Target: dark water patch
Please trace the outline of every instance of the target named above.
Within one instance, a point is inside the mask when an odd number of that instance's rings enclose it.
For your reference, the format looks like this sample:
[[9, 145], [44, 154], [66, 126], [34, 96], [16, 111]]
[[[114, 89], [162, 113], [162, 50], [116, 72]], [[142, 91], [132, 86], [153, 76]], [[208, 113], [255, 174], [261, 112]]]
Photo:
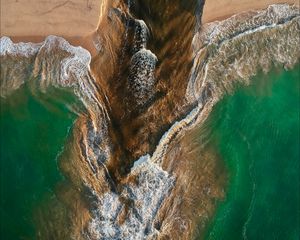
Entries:
[[55, 190], [57, 183], [63, 179], [57, 164], [57, 160], [63, 147], [76, 116], [70, 109], [79, 110], [76, 106], [74, 97], [69, 93], [53, 89], [46, 94], [38, 93], [33, 93], [28, 86], [24, 86], [5, 99], [1, 99], [0, 134], [0, 143], [1, 149], [0, 153], [1, 175], [0, 219], [1, 221], [1, 239], [9, 240], [26, 239], [35, 239], [36, 234], [36, 230], [33, 213], [38, 207], [53, 198], [55, 198]]
[[300, 178], [299, 166], [300, 158], [299, 153], [300, 145], [300, 124], [299, 120], [300, 114], [300, 80], [299, 65], [290, 71], [274, 70], [267, 75], [260, 74], [253, 79], [252, 86], [241, 88], [232, 95], [224, 98], [215, 108], [209, 120], [212, 130], [212, 141], [224, 160], [229, 172], [230, 177], [225, 200], [220, 203], [215, 216], [205, 236], [208, 240], [219, 239], [227, 240], [243, 239], [268, 240], [281, 239], [294, 240], [299, 239], [299, 201]]

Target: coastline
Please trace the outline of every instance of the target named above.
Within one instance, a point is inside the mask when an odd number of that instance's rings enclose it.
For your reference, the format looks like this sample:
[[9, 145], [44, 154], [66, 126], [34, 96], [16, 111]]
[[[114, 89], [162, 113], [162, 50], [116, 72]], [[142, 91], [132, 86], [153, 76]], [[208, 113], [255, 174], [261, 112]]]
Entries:
[[100, 22], [109, 2], [108, 0], [88, 0], [84, 1], [78, 0], [67, 1], [51, 0], [46, 0], [38, 2], [31, 0], [13, 1], [5, 0], [1, 2], [1, 9], [0, 20], [1, 24], [0, 31], [0, 37], [5, 36], [10, 37], [13, 42], [24, 42], [41, 43], [50, 35], [62, 37], [75, 46], [80, 46], [87, 49], [93, 55], [97, 54], [95, 49], [93, 35], [97, 30]]
[[[51, 3], [51, 1], [41, 8], [54, 9], [44, 17], [48, 17], [40, 19], [40, 15], [35, 15], [36, 8], [35, 3], [30, 1], [21, 5], [26, 8], [20, 13], [12, 9], [17, 9], [20, 4], [18, 1], [14, 3], [8, 3], [4, 0], [0, 9], [9, 9], [10, 11], [2, 11], [6, 14], [1, 14], [1, 26], [0, 37], [8, 35], [14, 43], [21, 42], [25, 42], [40, 43], [44, 41], [47, 36], [52, 35], [62, 37], [68, 41], [71, 45], [80, 46], [86, 49], [91, 53], [92, 57], [96, 56], [98, 52], [96, 45], [97, 40], [95, 36], [102, 29], [101, 23], [103, 16], [106, 9], [111, 6], [110, 0], [103, 0], [99, 1], [93, 0], [91, 2], [88, 0], [85, 5], [81, 1], [77, 0], [72, 4], [67, 1], [61, 5], [58, 1]], [[203, 10], [201, 20], [203, 24], [224, 20], [234, 15], [243, 12], [255, 11], [264, 9], [272, 4], [283, 3], [300, 6], [296, 0], [266, 0], [258, 1], [244, 0], [240, 1], [236, 0], [220, 0], [214, 1], [210, 0], [206, 0]], [[87, 13], [93, 15], [88, 20], [89, 27], [86, 28], [82, 26], [78, 28], [79, 24], [73, 26], [73, 24], [81, 19], [87, 23], [87, 18], [78, 13], [81, 7], [86, 9]], [[76, 15], [76, 21], [71, 19], [60, 23], [54, 23], [60, 28], [47, 28], [47, 25], [51, 26], [55, 24], [46, 20], [49, 18], [55, 19], [60, 18], [64, 19], [71, 15]], [[11, 19], [21, 14], [27, 15], [31, 17], [24, 20], [29, 24], [19, 26], [21, 22], [15, 23], [6, 20]], [[55, 11], [58, 5], [59, 11]], [[70, 8], [70, 4], [75, 6]], [[46, 22], [42, 28], [43, 22]]]
[[[72, 45], [72, 46], [77, 47], [81, 47], [87, 50], [88, 50], [92, 57], [97, 55], [97, 51], [93, 38], [93, 34], [91, 34], [84, 37], [76, 37], [60, 36]], [[34, 36], [13, 36], [9, 38], [15, 43], [19, 43], [21, 42], [28, 43], [43, 43], [49, 35], [44, 35], [46, 36], [41, 35], [39, 35]]]
[[[68, 86], [66, 80], [70, 80], [79, 87], [83, 81], [85, 88], [80, 89], [79, 96], [83, 98], [89, 96], [86, 106], [91, 108], [88, 116], [84, 116], [77, 121], [74, 136], [74, 145], [78, 146], [78, 154], [83, 158], [66, 167], [72, 168], [73, 174], [81, 187], [80, 181], [90, 188], [91, 195], [97, 199], [96, 208], [89, 220], [90, 224], [86, 233], [91, 236], [107, 236], [121, 231], [124, 235], [128, 229], [133, 231], [138, 225], [138, 231], [132, 237], [138, 236], [145, 226], [140, 223], [140, 216], [144, 217], [143, 221], [153, 223], [143, 235], [180, 234], [176, 232], [170, 232], [170, 226], [178, 224], [172, 218], [177, 212], [176, 194], [169, 197], [165, 195], [170, 191], [175, 191], [180, 188], [184, 189], [184, 181], [173, 181], [182, 174], [181, 178], [189, 177], [187, 172], [182, 173], [176, 164], [176, 158], [172, 159], [172, 156], [177, 156], [179, 150], [168, 156], [175, 145], [174, 140], [180, 139], [185, 132], [200, 124], [205, 120], [214, 104], [239, 81], [244, 84], [248, 83], [249, 77], [253, 76], [260, 67], [260, 59], [256, 58], [256, 47], [249, 52], [249, 59], [254, 58], [251, 70], [247, 69], [239, 52], [231, 53], [230, 48], [241, 41], [246, 44], [248, 39], [260, 39], [262, 35], [273, 41], [275, 46], [283, 46], [291, 51], [295, 46], [293, 30], [299, 21], [299, 16], [293, 12], [297, 11], [285, 6], [286, 12], [275, 11], [276, 16], [269, 16], [265, 10], [261, 12], [253, 12], [248, 15], [236, 16], [222, 23], [213, 23], [204, 27], [204, 31], [197, 34], [193, 41], [195, 61], [189, 78], [184, 80], [188, 82], [187, 92], [182, 96], [186, 98], [191, 109], [196, 105], [193, 111], [178, 109], [178, 116], [168, 116], [170, 128], [161, 136], [158, 144], [154, 143], [156, 148], [152, 151], [138, 143], [138, 149], [131, 150], [132, 145], [127, 146], [121, 145], [121, 151], [132, 151], [128, 161], [134, 161], [134, 157], [147, 153], [151, 154], [140, 161], [124, 176], [117, 171], [123, 172], [114, 161], [117, 157], [111, 150], [110, 145], [118, 146], [118, 142], [114, 141], [118, 133], [109, 132], [114, 111], [110, 110], [101, 88], [104, 84], [102, 72], [98, 72], [99, 65], [92, 61], [91, 71], [89, 67], [89, 61], [83, 61], [84, 69], [83, 73], [81, 63], [77, 65], [79, 56], [75, 55], [74, 65], [58, 66], [67, 71], [64, 79], [57, 78], [66, 82], [58, 82], [53, 76], [48, 82], [43, 74], [42, 83], [62, 87]], [[278, 64], [290, 67], [299, 59], [299, 55], [288, 56], [286, 52], [276, 52], [277, 50], [270, 47], [264, 57], [264, 68], [266, 72], [271, 61], [278, 61]], [[144, 25], [138, 19], [136, 28], [141, 30], [140, 38], [134, 42], [134, 47], [138, 46], [138, 52], [147, 53], [149, 58], [154, 59], [150, 51], [145, 49], [146, 44], [143, 40]], [[218, 82], [215, 76], [222, 76], [225, 70], [217, 67], [223, 66], [219, 59], [227, 60], [227, 53], [235, 56], [240, 62], [235, 65], [226, 62], [229, 66], [226, 77]], [[38, 50], [39, 56], [34, 60], [36, 68], [52, 60], [43, 55], [46, 47]], [[238, 29], [227, 29], [228, 26], [234, 26], [238, 17], [245, 18], [245, 24]], [[161, 105], [155, 106], [151, 105], [149, 115], [145, 114], [145, 118], [155, 116], [160, 109]], [[250, 21], [255, 15], [267, 15], [266, 19], [259, 19], [256, 25]], [[110, 220], [120, 218], [125, 227], [121, 227], [117, 224], [109, 225]], [[130, 211], [125, 201], [136, 201], [132, 199], [139, 199]], [[146, 140], [151, 128], [141, 128]], [[153, 70], [153, 65], [146, 65], [148, 73], [152, 78]], [[174, 209], [174, 213], [164, 220], [166, 210]], [[42, 68], [38, 73], [47, 73], [51, 76], [51, 70]], [[54, 56], [59, 56], [55, 43], [52, 46]], [[222, 49], [225, 56], [217, 54], [216, 48]], [[109, 215], [106, 206], [110, 206], [117, 211], [113, 212], [109, 209]], [[190, 226], [186, 218], [180, 222]], [[291, 38], [285, 43], [285, 33]], [[112, 140], [112, 142], [100, 142], [107, 138]], [[150, 202], [146, 202], [149, 196], [154, 199]], [[162, 111], [161, 115], [165, 116], [168, 112]], [[100, 149], [94, 142], [101, 143]], [[220, 33], [213, 30], [220, 27]], [[129, 167], [133, 162], [125, 162]], [[115, 182], [119, 185], [113, 190]], [[194, 229], [188, 229], [187, 235]], [[144, 214], [147, 210], [152, 214]], [[97, 204], [105, 202], [104, 206]], [[280, 55], [280, 59], [273, 58]], [[64, 63], [71, 63], [67, 59]], [[108, 100], [113, 100], [109, 95]], [[148, 179], [152, 184], [147, 184]], [[187, 200], [190, 196], [186, 193]], [[265, 42], [259, 42], [262, 46]], [[276, 41], [272, 38], [276, 36]], [[36, 77], [41, 77], [37, 73]], [[142, 119], [138, 119], [138, 124]], [[156, 126], [155, 130], [161, 126]], [[108, 228], [112, 232], [107, 232]]]
[[262, 0], [258, 1], [248, 0], [206, 0], [203, 11], [202, 20], [203, 24], [216, 21], [221, 21], [230, 17], [236, 14], [239, 14], [243, 12], [255, 11], [264, 9], [273, 4], [287, 4], [294, 5], [295, 3], [298, 7], [300, 3], [296, 0]]

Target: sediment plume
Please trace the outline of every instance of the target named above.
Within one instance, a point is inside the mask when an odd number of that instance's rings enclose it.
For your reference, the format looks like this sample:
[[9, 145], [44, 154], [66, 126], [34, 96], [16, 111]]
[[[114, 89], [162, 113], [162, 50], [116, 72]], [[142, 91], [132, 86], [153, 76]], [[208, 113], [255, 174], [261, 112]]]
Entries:
[[[226, 176], [222, 168], [218, 166], [218, 156], [212, 152], [204, 154], [202, 149], [206, 141], [199, 143], [199, 149], [189, 152], [196, 134], [216, 103], [226, 94], [231, 93], [236, 86], [251, 84], [251, 77], [261, 70], [267, 73], [273, 65], [291, 68], [299, 61], [300, 12], [298, 7], [284, 4], [272, 5], [261, 11], [252, 11], [236, 15], [224, 20], [201, 25], [194, 12], [197, 5], [201, 16], [203, 4], [196, 0], [182, 8], [184, 1], [159, 1], [155, 4], [147, 0], [108, 3], [98, 27], [93, 36], [97, 54], [92, 58], [88, 51], [80, 47], [72, 47], [64, 38], [49, 36], [43, 43], [14, 43], [7, 37], [1, 37], [1, 97], [8, 97], [27, 81], [33, 92], [46, 92], [49, 87], [64, 89], [73, 93], [82, 103], [85, 109], [80, 113], [73, 127], [73, 134], [60, 161], [60, 168], [70, 183], [69, 190], [59, 194], [62, 202], [68, 206], [68, 228], [65, 233], [72, 239], [191, 239], [202, 233], [214, 211], [216, 201], [224, 196]], [[53, 239], [61, 229], [49, 222], [54, 233], [40, 231], [37, 239]], [[177, 34], [171, 34], [175, 28], [184, 31]], [[140, 6], [148, 6], [142, 11], [138, 11]], [[75, 211], [79, 204], [81, 212]]]

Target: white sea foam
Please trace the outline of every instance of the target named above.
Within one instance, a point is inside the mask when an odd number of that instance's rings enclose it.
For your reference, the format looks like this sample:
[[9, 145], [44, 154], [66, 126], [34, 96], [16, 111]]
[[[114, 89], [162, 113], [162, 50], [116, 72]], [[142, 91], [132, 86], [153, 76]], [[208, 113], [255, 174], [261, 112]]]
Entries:
[[[233, 84], [235, 78], [242, 78], [243, 83], [247, 82], [247, 78], [256, 72], [260, 66], [266, 62], [276, 61], [286, 64], [293, 64], [297, 55], [291, 55], [289, 47], [299, 43], [291, 31], [295, 29], [299, 32], [295, 25], [299, 26], [299, 20], [295, 16], [295, 9], [284, 5], [270, 7], [267, 11], [258, 12], [250, 17], [241, 28], [241, 31], [237, 34], [234, 27], [230, 23], [239, 17], [235, 16], [226, 22], [218, 22], [204, 27], [204, 32], [197, 34], [194, 39], [195, 59], [186, 94], [186, 98], [188, 102], [198, 105], [180, 121], [175, 122], [167, 132], [163, 135], [152, 156], [147, 155], [143, 156], [135, 162], [128, 177], [133, 177], [137, 181], [128, 181], [119, 194], [109, 191], [101, 195], [97, 195], [98, 199], [97, 207], [93, 212], [93, 216], [86, 233], [94, 239], [104, 240], [125, 239], [129, 240], [142, 239], [148, 239], [160, 233], [153, 225], [157, 220], [157, 213], [166, 198], [174, 186], [175, 178], [161, 168], [167, 149], [174, 138], [188, 129], [194, 127], [207, 117], [213, 106], [229, 86], [225, 84]], [[90, 72], [89, 66], [91, 59], [90, 54], [82, 48], [69, 45], [65, 40], [51, 35], [43, 44], [15, 44], [7, 37], [1, 38], [1, 57], [8, 55], [28, 57], [36, 55], [34, 76], [39, 77], [45, 90], [52, 84], [59, 87], [71, 87], [87, 106], [92, 107], [97, 120], [88, 131], [88, 135], [84, 138], [85, 152], [91, 166], [95, 172], [94, 166], [101, 154], [107, 156], [109, 151], [102, 142], [107, 141], [106, 126], [105, 122], [101, 122], [102, 113], [106, 111], [95, 95], [96, 90]], [[245, 51], [240, 55], [234, 48], [230, 48], [234, 61], [225, 68], [220, 61], [229, 56], [227, 47], [235, 41], [239, 41], [246, 44], [250, 36], [261, 35], [270, 30], [274, 30], [274, 47], [269, 49], [269, 55], [257, 58], [257, 51], [249, 51], [249, 55], [244, 55], [248, 51], [245, 45]], [[136, 60], [132, 59], [132, 65], [137, 64], [140, 69], [134, 75], [136, 83], [147, 81], [149, 73], [144, 74], [143, 69], [149, 67], [154, 71], [153, 62], [157, 58], [141, 44], [140, 53], [144, 53]], [[286, 31], [284, 29], [291, 29], [287, 39], [282, 35], [276, 35], [276, 31]], [[139, 61], [145, 55], [152, 57], [148, 67], [147, 60]], [[63, 57], [57, 53], [57, 49], [65, 51], [68, 55]], [[253, 66], [253, 71], [245, 71], [245, 65]], [[97, 136], [101, 137], [97, 150], [94, 146], [94, 142], [98, 142]], [[255, 65], [251, 60], [251, 55], [255, 60]], [[206, 51], [209, 53], [203, 62]], [[206, 91], [211, 90], [210, 96]], [[24, 67], [24, 76], [27, 71]], [[289, 19], [294, 15], [294, 20]]]
[[[24, 63], [27, 67], [20, 68], [18, 70], [19, 76], [13, 80], [16, 82], [12, 85], [20, 87], [24, 81], [33, 77], [35, 78], [40, 76], [40, 86], [42, 91], [45, 91], [50, 85], [58, 87], [79, 87], [81, 92], [86, 92], [86, 95], [91, 99], [95, 97], [92, 96], [92, 91], [90, 84], [80, 82], [89, 78], [91, 56], [89, 52], [81, 47], [77, 47], [71, 46], [64, 38], [53, 36], [48, 36], [43, 43], [14, 43], [7, 37], [3, 37], [0, 39], [1, 49], [0, 54], [1, 58], [8, 56], [13, 56], [17, 58], [10, 60], [5, 60], [6, 65], [1, 66], [4, 73], [1, 78], [1, 88], [4, 88], [7, 95], [17, 88], [9, 89], [10, 85], [9, 83], [11, 75], [5, 75], [6, 72], [10, 73], [13, 68], [18, 68], [20, 64]], [[34, 68], [33, 72], [28, 72], [29, 58], [34, 57], [31, 64], [34, 64]], [[62, 53], [67, 52], [67, 58]], [[7, 72], [5, 68], [11, 68]], [[13, 61], [10, 65], [9, 61]]]
[[[159, 207], [160, 199], [165, 199], [165, 192], [168, 192], [173, 186], [175, 180], [159, 167], [163, 161], [168, 147], [174, 138], [188, 129], [192, 128], [205, 120], [214, 105], [225, 92], [219, 85], [218, 79], [216, 74], [224, 73], [224, 67], [218, 62], [214, 62], [214, 58], [224, 59], [224, 56], [220, 57], [220, 54], [227, 54], [227, 47], [235, 38], [242, 42], [247, 40], [251, 36], [261, 36], [267, 31], [274, 29], [274, 37], [276, 32], [285, 28], [292, 31], [295, 20], [291, 24], [289, 19], [285, 23], [278, 19], [282, 16], [289, 18], [291, 15], [282, 12], [281, 8], [273, 7], [272, 16], [278, 20], [278, 24], [272, 23], [266, 25], [263, 21], [254, 22], [256, 27], [249, 27], [238, 34], [234, 34], [229, 38], [219, 39], [222, 43], [218, 45], [211, 40], [220, 36], [226, 35], [228, 30], [228, 23], [225, 28], [219, 27], [222, 22], [216, 23], [211, 34], [204, 33], [200, 38], [208, 37], [206, 44], [202, 49], [196, 48], [200, 41], [195, 39], [193, 43], [196, 51], [194, 64], [190, 78], [189, 85], [187, 89], [186, 98], [191, 102], [196, 101], [197, 105], [187, 116], [180, 121], [175, 122], [167, 132], [163, 135], [156, 148], [152, 156], [146, 155], [137, 160], [131, 170], [130, 176], [137, 176], [139, 180], [137, 184], [129, 184], [119, 196], [113, 193], [106, 193], [101, 200], [101, 203], [96, 213], [96, 217], [91, 222], [89, 229], [91, 236], [96, 236], [96, 239], [150, 239], [156, 234], [160, 233], [153, 228], [153, 223], [155, 219], [153, 212], [156, 212]], [[246, 58], [236, 59], [230, 66], [235, 73], [232, 77], [224, 77], [224, 81], [230, 81], [232, 85], [236, 78], [242, 78], [243, 83], [247, 83], [249, 77], [249, 73], [245, 73], [243, 66], [250, 64], [249, 60], [250, 56]], [[270, 50], [267, 60], [269, 61], [292, 62], [289, 52], [275, 52], [276, 47]], [[118, 222], [124, 208], [124, 204], [119, 200], [122, 195], [127, 199], [132, 200], [129, 210], [124, 222]], [[217, 48], [209, 58], [202, 62], [202, 58], [210, 44]], [[253, 53], [253, 58], [259, 59], [253, 69], [256, 73], [263, 59], [257, 58], [255, 50]], [[293, 48], [296, 42], [291, 40], [290, 42], [285, 42], [286, 46], [291, 45]], [[285, 11], [289, 11], [291, 8], [284, 6]], [[261, 17], [267, 13], [256, 13]], [[294, 15], [294, 9], [289, 12]], [[217, 73], [213, 72], [215, 69], [220, 71]], [[267, 11], [268, 18], [271, 10]], [[278, 41], [273, 44], [282, 44]], [[280, 55], [277, 59], [273, 57]], [[275, 37], [285, 37], [280, 35]]]
[[170, 176], [167, 172], [161, 169], [157, 164], [147, 161], [143, 158], [138, 165], [134, 167], [132, 174], [136, 177], [137, 181], [136, 183], [129, 183], [123, 187], [123, 191], [118, 195], [112, 192], [108, 192], [99, 198], [99, 204], [97, 209], [94, 213], [95, 216], [89, 225], [88, 234], [99, 240], [110, 240], [125, 239], [130, 240], [143, 239], [147, 239], [157, 234], [159, 230], [155, 229], [154, 222], [156, 218], [157, 212], [163, 202], [164, 198], [168, 195], [174, 183], [174, 178]]
[[135, 30], [133, 42], [133, 55], [131, 59], [129, 72], [128, 83], [128, 88], [134, 97], [135, 101], [138, 105], [142, 105], [146, 103], [154, 94], [154, 87], [156, 82], [155, 75], [155, 70], [156, 64], [158, 60], [155, 54], [146, 48], [149, 33], [149, 29], [143, 20], [135, 20]]
[[0, 38], [0, 56], [10, 55], [15, 56], [17, 55], [26, 57], [30, 57], [36, 54], [38, 51], [41, 45], [40, 43], [22, 43], [24, 42], [17, 43], [13, 43], [9, 37], [4, 36]]
[[[94, 80], [90, 72], [90, 68], [91, 56], [89, 52], [81, 47], [75, 47], [71, 45], [63, 38], [54, 36], [48, 36], [44, 42], [38, 44], [30, 43], [14, 43], [7, 37], [1, 37], [1, 60], [4, 58], [3, 64], [1, 64], [1, 95], [5, 97], [21, 86], [26, 81], [30, 79], [35, 79], [30, 83], [34, 91], [47, 92], [49, 87], [73, 90], [74, 94], [81, 100], [83, 104], [93, 117], [92, 121], [92, 127], [88, 128], [87, 136], [83, 134], [84, 153], [92, 171], [96, 173], [97, 160], [100, 156], [107, 159], [109, 148], [107, 133], [107, 119], [109, 119], [104, 104], [99, 100], [97, 91]], [[97, 144], [93, 143], [97, 140]]]
[[[272, 5], [266, 10], [257, 12], [256, 15], [254, 13], [237, 25], [236, 21], [239, 20], [239, 15], [234, 16], [221, 22], [214, 22], [203, 26], [203, 31], [195, 35], [193, 40], [194, 56], [194, 63], [186, 93], [187, 100], [192, 101], [198, 99], [205, 83], [208, 82], [215, 86], [224, 84], [224, 88], [231, 88], [232, 84], [239, 79], [247, 84], [250, 76], [252, 76], [260, 69], [267, 72], [273, 62], [282, 64], [287, 67], [295, 64], [299, 57], [299, 53], [289, 51], [297, 46], [297, 34], [299, 36], [299, 31], [296, 26], [300, 24], [299, 11], [288, 5]], [[226, 92], [226, 90], [217, 89], [221, 92]], [[285, 29], [292, 29], [285, 33]], [[281, 36], [275, 32], [282, 32]], [[229, 58], [234, 59], [233, 63]], [[251, 41], [256, 43], [251, 45]], [[242, 45], [239, 47], [234, 45]]]
[[154, 87], [155, 83], [155, 78], [154, 73], [157, 61], [157, 57], [149, 50], [143, 48], [136, 52], [133, 56], [131, 60], [130, 67], [130, 72], [128, 80], [128, 86], [138, 104], [144, 104], [153, 94]]
[[142, 156], [137, 160], [135, 161], [133, 167], [131, 168], [131, 172], [132, 172], [141, 164], [145, 162], [150, 160], [150, 155], [148, 154], [143, 156]]
[[146, 48], [147, 44], [147, 42], [149, 35], [149, 30], [146, 24], [143, 20], [135, 20], [135, 29], [133, 49], [135, 53], [136, 52], [143, 48]]

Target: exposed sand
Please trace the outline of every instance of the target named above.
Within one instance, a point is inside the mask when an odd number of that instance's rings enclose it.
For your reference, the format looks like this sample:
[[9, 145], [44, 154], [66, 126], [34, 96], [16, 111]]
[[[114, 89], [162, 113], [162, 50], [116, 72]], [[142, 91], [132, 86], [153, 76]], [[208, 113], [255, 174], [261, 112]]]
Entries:
[[63, 37], [75, 46], [81, 46], [88, 49], [93, 56], [96, 52], [93, 42], [93, 34], [97, 28], [102, 14], [106, 6], [107, 0], [1, 0], [1, 10], [0, 21], [1, 25], [0, 32], [1, 36], [8, 36], [15, 42], [40, 42], [44, 41], [45, 37], [50, 35], [54, 35]]
[[1, 35], [12, 36], [39, 36], [56, 35], [70, 37], [84, 36], [94, 31], [98, 25], [101, 6], [101, 0], [1, 0]]
[[[14, 42], [24, 41], [25, 42], [42, 42], [47, 35], [55, 35], [64, 37], [73, 45], [79, 45], [89, 50], [93, 55], [97, 53], [93, 43], [92, 33], [96, 30], [101, 19], [102, 12], [105, 12], [106, 5], [109, 0], [19, 0], [1, 0], [1, 11], [0, 20], [1, 26], [0, 30], [1, 36], [10, 36]], [[266, 8], [269, 4], [280, 3], [299, 4], [298, 0], [206, 0], [203, 13], [203, 22], [205, 23], [216, 20], [220, 20], [242, 11], [260, 9]]]
[[204, 7], [202, 19], [202, 22], [205, 23], [211, 22], [217, 20], [221, 20], [243, 11], [263, 9], [272, 4], [281, 3], [295, 4], [299, 5], [299, 0], [206, 0]]

